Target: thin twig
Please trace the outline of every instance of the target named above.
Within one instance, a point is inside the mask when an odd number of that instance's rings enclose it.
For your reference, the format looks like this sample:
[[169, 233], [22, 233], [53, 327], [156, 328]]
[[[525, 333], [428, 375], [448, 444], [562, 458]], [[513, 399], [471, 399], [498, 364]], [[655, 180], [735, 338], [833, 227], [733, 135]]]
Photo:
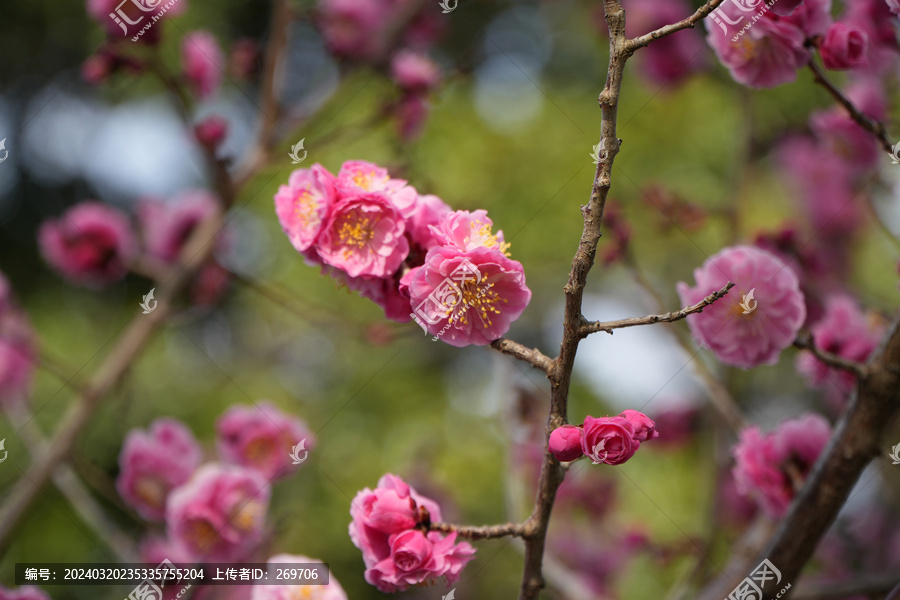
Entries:
[[581, 329], [581, 336], [586, 338], [589, 334], [603, 331], [612, 335], [614, 329], [653, 324], [662, 322], [671, 323], [686, 318], [689, 314], [700, 313], [706, 307], [725, 296], [735, 284], [729, 281], [723, 288], [709, 295], [700, 302], [694, 305], [686, 307], [678, 311], [657, 315], [651, 315], [643, 317], [604, 322], [598, 321], [586, 323]]
[[632, 53], [636, 50], [649, 44], [655, 40], [674, 33], [684, 29], [693, 28], [698, 23], [712, 12], [723, 0], [713, 0], [703, 5], [694, 13], [689, 17], [681, 21], [671, 24], [662, 27], [644, 35], [628, 40], [626, 44], [626, 51]]
[[892, 145], [888, 137], [886, 129], [882, 123], [869, 117], [856, 107], [850, 99], [828, 79], [820, 67], [816, 64], [815, 60], [811, 58], [808, 63], [808, 67], [812, 71], [815, 82], [824, 87], [833, 98], [846, 109], [853, 120], [864, 129], [876, 136], [885, 151], [892, 154]]
[[809, 351], [819, 361], [829, 366], [849, 372], [859, 378], [865, 377], [866, 373], [866, 365], [850, 360], [845, 359], [832, 353], [826, 352], [817, 347], [811, 334], [804, 335], [799, 335], [793, 344], [797, 348]]
[[537, 348], [530, 349], [519, 343], [505, 338], [500, 338], [491, 342], [491, 347], [500, 352], [509, 355], [526, 362], [549, 375], [554, 367], [554, 360], [540, 352]]
[[511, 523], [494, 525], [476, 526], [465, 526], [446, 523], [432, 523], [429, 528], [430, 531], [438, 531], [444, 533], [455, 533], [460, 537], [472, 540], [504, 538], [509, 536], [522, 537], [525, 533], [525, 524]]

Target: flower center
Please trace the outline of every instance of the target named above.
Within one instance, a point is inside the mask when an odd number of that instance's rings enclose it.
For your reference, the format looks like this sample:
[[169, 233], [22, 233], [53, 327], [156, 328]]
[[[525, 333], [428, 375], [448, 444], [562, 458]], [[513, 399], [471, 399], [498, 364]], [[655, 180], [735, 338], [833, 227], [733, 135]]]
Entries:
[[489, 248], [498, 248], [505, 256], [510, 256], [508, 251], [510, 244], [506, 242], [499, 242], [497, 236], [492, 233], [490, 224], [479, 221], [474, 221], [470, 223], [471, 234], [464, 239], [467, 244], [475, 243], [477, 245]]
[[480, 320], [482, 327], [486, 328], [492, 326], [492, 316], [501, 314], [496, 304], [509, 302], [508, 300], [500, 297], [498, 293], [492, 290], [495, 284], [483, 281], [479, 284], [468, 282], [464, 283], [461, 288], [461, 297], [460, 302], [451, 312], [448, 323], [458, 320], [462, 325], [469, 322], [470, 311], [474, 311], [475, 317]]
[[390, 179], [387, 175], [376, 179], [375, 173], [371, 171], [357, 171], [352, 176], [352, 180], [356, 186], [366, 191], [372, 191], [374, 182], [385, 183]]
[[157, 477], [151, 476], [146, 476], [139, 479], [135, 485], [135, 494], [141, 499], [149, 505], [155, 508], [163, 508], [165, 498], [167, 491], [167, 487], [163, 481]]
[[395, 553], [394, 560], [395, 565], [400, 569], [406, 571], [411, 571], [416, 569], [420, 565], [421, 561], [418, 556], [414, 553], [406, 551], [400, 551]]
[[264, 509], [259, 501], [251, 500], [239, 508], [233, 518], [233, 522], [237, 528], [243, 531], [249, 531], [255, 528], [261, 517]]
[[374, 230], [378, 223], [378, 220], [374, 220], [357, 210], [355, 210], [342, 217], [341, 221], [337, 228], [339, 240], [344, 247], [343, 254], [345, 258], [356, 251], [365, 248], [374, 235]]
[[213, 526], [205, 519], [194, 519], [189, 523], [186, 537], [194, 542], [194, 548], [201, 549], [218, 536], [217, 532]]
[[289, 587], [288, 600], [315, 600], [321, 596], [320, 590], [316, 587], [308, 585], [295, 585]]
[[307, 188], [299, 191], [294, 200], [294, 215], [299, 222], [306, 227], [313, 226], [318, 226], [321, 221], [318, 211], [319, 204]]

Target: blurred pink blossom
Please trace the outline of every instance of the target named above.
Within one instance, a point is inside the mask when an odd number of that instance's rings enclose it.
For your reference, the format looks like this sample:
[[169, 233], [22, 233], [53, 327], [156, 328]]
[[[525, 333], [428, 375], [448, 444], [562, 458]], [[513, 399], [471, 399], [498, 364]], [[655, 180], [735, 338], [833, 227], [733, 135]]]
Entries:
[[439, 234], [432, 230], [431, 226], [437, 227], [445, 216], [454, 211], [436, 195], [419, 195], [413, 212], [407, 221], [407, 232], [411, 239], [414, 248], [422, 252], [420, 259], [424, 261], [424, 253], [433, 247], [440, 244]]
[[867, 61], [867, 54], [868, 38], [865, 32], [850, 24], [838, 22], [830, 26], [819, 48], [823, 63], [826, 68], [836, 70], [845, 70], [864, 66]]
[[877, 73], [883, 73], [896, 64], [899, 47], [896, 36], [896, 17], [885, 0], [855, 0], [845, 3], [846, 9], [843, 21], [865, 33], [868, 43], [868, 61], [866, 71]]
[[187, 34], [182, 41], [181, 48], [181, 56], [183, 72], [194, 93], [201, 99], [205, 99], [214, 95], [221, 85], [225, 63], [225, 57], [214, 35], [207, 31], [199, 30]]
[[[531, 299], [531, 292], [525, 282], [524, 269], [519, 262], [509, 259], [498, 248], [477, 247], [467, 252], [448, 246], [437, 246], [428, 251], [423, 266], [411, 272], [408, 280], [410, 300], [420, 326], [430, 334], [453, 346], [486, 345], [503, 336], [509, 329], [512, 322], [519, 318]], [[459, 295], [455, 291], [449, 296], [443, 294], [449, 289], [448, 282], [455, 279]], [[434, 291], [440, 295], [440, 301], [435, 301]], [[459, 281], [459, 277], [465, 277], [466, 281]]]
[[395, 54], [391, 61], [390, 69], [392, 78], [399, 87], [413, 91], [424, 91], [435, 87], [441, 83], [441, 73], [437, 64], [424, 53], [405, 49]]
[[[824, 34], [832, 21], [831, 12], [832, 0], [804, 0], [787, 16], [779, 16], [773, 11], [766, 13], [766, 17], [796, 26], [809, 38]], [[775, 4], [780, 4], [780, 0]]]
[[389, 27], [391, 14], [382, 0], [320, 0], [317, 6], [319, 27], [326, 44], [331, 52], [341, 57], [371, 61], [377, 60], [385, 54], [388, 48]]
[[746, 368], [767, 364], [775, 364], [781, 351], [792, 344], [805, 319], [806, 309], [796, 274], [772, 254], [751, 246], [736, 246], [723, 249], [694, 271], [696, 286], [692, 287], [683, 282], [678, 282], [677, 289], [683, 304], [694, 305], [730, 281], [736, 285], [728, 294], [703, 310], [687, 317], [692, 334], [699, 344], [711, 349], [719, 361], [729, 365]]
[[59, 219], [45, 221], [39, 229], [38, 240], [42, 255], [49, 264], [68, 280], [77, 284], [100, 285], [113, 282], [124, 277], [136, 253], [136, 242], [127, 216], [119, 210], [99, 202], [85, 201], [70, 208]]
[[315, 437], [301, 419], [284, 413], [270, 402], [261, 402], [253, 406], [232, 406], [216, 421], [217, 447], [223, 462], [257, 469], [269, 480], [291, 474], [296, 468], [291, 457], [292, 448], [305, 439], [305, 451], [311, 451], [315, 445]]
[[[738, 491], [755, 499], [763, 510], [776, 519], [785, 514], [795, 494], [794, 484], [802, 484], [830, 437], [831, 428], [828, 422], [819, 414], [807, 414], [801, 417], [783, 422], [772, 433], [762, 434], [757, 426], [748, 427], [741, 432], [739, 441], [733, 450], [735, 461], [733, 471]], [[801, 481], [792, 481], [791, 472], [800, 477]]]
[[194, 135], [199, 143], [211, 151], [215, 151], [219, 147], [226, 137], [228, 132], [228, 121], [219, 115], [213, 114], [203, 119], [194, 125]]
[[50, 596], [36, 586], [25, 586], [14, 589], [8, 589], [0, 585], [0, 600], [51, 600]]
[[148, 199], [140, 202], [137, 209], [145, 251], [151, 257], [167, 265], [175, 262], [189, 237], [203, 221], [220, 211], [219, 201], [213, 194], [205, 190], [190, 190], [179, 195], [166, 202]]
[[[883, 330], [868, 321], [856, 302], [848, 296], [842, 294], [829, 297], [825, 302], [825, 315], [812, 326], [811, 331], [816, 347], [824, 351], [839, 356], [847, 360], [864, 363], [879, 343]], [[804, 352], [798, 356], [796, 365], [799, 372], [803, 374], [811, 385], [822, 386], [828, 382], [836, 386], [844, 396], [855, 387], [856, 379], [853, 374], [829, 367], [821, 362], [810, 353]]]
[[[642, 50], [639, 58], [640, 64], [637, 73], [651, 83], [661, 86], [680, 83], [692, 74], [704, 69], [708, 62], [708, 54], [701, 35], [697, 30], [689, 29], [659, 39]], [[636, 37], [688, 17], [694, 10], [685, 0], [631, 0], [627, 6], [626, 34], [630, 37]]]
[[20, 402], [26, 398], [30, 389], [37, 360], [36, 336], [24, 312], [14, 301], [9, 283], [4, 274], [0, 271], [0, 406], [12, 402]]
[[407, 93], [402, 96], [395, 106], [395, 113], [397, 130], [399, 138], [405, 142], [409, 142], [417, 138], [422, 131], [430, 110], [428, 102], [423, 93]]
[[119, 456], [119, 474], [116, 481], [116, 487], [121, 497], [145, 519], [161, 521], [165, 516], [166, 501], [171, 491], [188, 480], [201, 461], [201, 449], [189, 429], [179, 421], [171, 418], [160, 418], [151, 423], [148, 430], [134, 429], [127, 434]]
[[365, 579], [383, 592], [402, 591], [412, 586], [430, 582], [441, 577], [449, 584], [458, 580], [462, 568], [474, 557], [475, 549], [465, 542], [455, 543], [456, 533], [445, 536], [438, 532], [424, 533], [417, 528], [420, 524], [441, 521], [441, 510], [434, 501], [420, 495], [397, 476], [386, 474], [380, 480], [375, 490], [366, 488], [358, 493], [351, 504], [352, 521], [349, 528], [351, 540], [362, 552], [366, 568]]
[[[332, 572], [329, 572], [328, 579], [329, 583], [324, 585], [278, 585], [258, 584], [253, 586], [252, 593], [250, 600], [348, 600], [348, 596], [339, 583]], [[278, 554], [271, 557], [267, 562], [270, 566], [278, 565], [282, 568], [288, 568], [290, 564], [305, 565], [322, 562], [315, 559], [300, 555]]]
[[260, 539], [265, 522], [271, 489], [264, 476], [257, 470], [233, 465], [207, 464], [200, 468], [189, 481], [172, 491], [166, 507], [166, 522], [169, 537], [199, 559], [215, 562], [239, 560], [251, 554]]

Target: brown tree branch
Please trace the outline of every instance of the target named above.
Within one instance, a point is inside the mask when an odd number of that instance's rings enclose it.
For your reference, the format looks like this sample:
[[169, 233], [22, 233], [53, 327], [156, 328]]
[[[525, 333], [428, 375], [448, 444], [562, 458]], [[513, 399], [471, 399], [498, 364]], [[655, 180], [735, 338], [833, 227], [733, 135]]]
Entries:
[[711, 0], [702, 6], [694, 13], [689, 17], [673, 24], [670, 24], [638, 37], [628, 40], [626, 46], [629, 53], [646, 46], [655, 40], [669, 35], [681, 30], [695, 27], [695, 25], [707, 16], [716, 8], [721, 4], [722, 0]]
[[848, 112], [850, 117], [860, 126], [877, 137], [881, 145], [887, 153], [892, 153], [892, 145], [888, 137], [886, 129], [882, 123], [867, 116], [858, 108], [853, 103], [848, 97], [829, 80], [812, 57], [807, 64], [814, 77], [814, 81], [822, 86]]
[[511, 523], [486, 526], [464, 526], [445, 523], [432, 523], [429, 528], [429, 531], [438, 531], [444, 533], [455, 533], [460, 537], [472, 540], [489, 539], [493, 539], [511, 536], [516, 537], [522, 537], [525, 532], [525, 524]]
[[500, 352], [509, 355], [526, 362], [549, 375], [554, 367], [554, 361], [550, 358], [542, 353], [536, 348], [530, 349], [519, 343], [505, 338], [500, 338], [491, 342], [491, 347]]
[[[891, 325], [878, 350], [874, 354], [831, 438], [800, 493], [795, 497], [787, 514], [754, 565], [767, 558], [783, 573], [780, 585], [797, 580], [801, 570], [811, 557], [820, 540], [833, 522], [864, 469], [873, 458], [880, 455], [879, 445], [883, 432], [900, 408], [900, 318]], [[721, 600], [746, 574], [714, 579], [699, 595], [700, 600]], [[771, 597], [781, 589], [771, 582], [763, 591], [763, 597]], [[793, 590], [789, 590], [782, 598], [787, 598]], [[731, 568], [724, 571], [734, 573]]]
[[735, 284], [728, 282], [723, 288], [709, 295], [698, 303], [680, 310], [659, 315], [652, 315], [606, 322], [597, 321], [584, 324], [581, 328], [581, 338], [586, 337], [590, 334], [602, 331], [612, 335], [614, 329], [653, 324], [662, 322], [671, 323], [686, 318], [689, 314], [700, 313], [707, 306], [726, 295]]
[[837, 355], [826, 352], [817, 347], [811, 334], [799, 335], [792, 345], [800, 349], [809, 351], [812, 354], [821, 362], [832, 367], [850, 372], [858, 378], [866, 376], [866, 365], [857, 362], [845, 359]]

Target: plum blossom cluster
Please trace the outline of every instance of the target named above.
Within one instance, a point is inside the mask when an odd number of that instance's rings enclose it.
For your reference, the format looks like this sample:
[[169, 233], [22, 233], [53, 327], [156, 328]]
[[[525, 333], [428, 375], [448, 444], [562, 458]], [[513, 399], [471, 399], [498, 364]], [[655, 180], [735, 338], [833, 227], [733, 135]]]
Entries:
[[257, 551], [263, 532], [271, 492], [270, 481], [291, 475], [296, 469], [289, 457], [292, 445], [306, 438], [307, 447], [313, 447], [315, 439], [302, 420], [284, 413], [271, 403], [263, 402], [252, 407], [234, 406], [221, 416], [216, 425], [219, 461], [202, 464], [203, 450], [187, 427], [175, 419], [159, 418], [146, 430], [132, 430], [126, 437], [119, 458], [120, 471], [115, 484], [123, 500], [146, 520], [166, 523], [166, 537], [145, 539], [143, 547], [147, 561], [168, 557], [176, 561], [227, 561], [248, 559]]
[[366, 568], [365, 580], [379, 590], [387, 593], [401, 591], [443, 578], [448, 585], [458, 580], [462, 570], [475, 554], [475, 549], [466, 542], [456, 543], [457, 533], [444, 534], [429, 530], [430, 523], [442, 521], [440, 508], [436, 502], [419, 494], [399, 477], [385, 473], [374, 490], [366, 488], [358, 492], [352, 503], [350, 512], [352, 519], [349, 529], [351, 540], [362, 552]]
[[13, 297], [10, 285], [5, 275], [0, 271], [0, 406], [24, 401], [29, 392], [37, 359], [36, 337], [25, 313], [18, 305]]
[[654, 421], [639, 411], [628, 409], [617, 416], [597, 418], [586, 416], [583, 425], [578, 426], [566, 425], [558, 428], [551, 432], [549, 443], [549, 450], [559, 461], [568, 462], [587, 456], [595, 464], [619, 465], [625, 462], [633, 456], [643, 442], [659, 437]]
[[[140, 235], [136, 233], [127, 214], [112, 206], [96, 201], [85, 201], [70, 208], [58, 218], [45, 221], [38, 231], [39, 246], [45, 261], [72, 284], [101, 287], [122, 279], [139, 261], [154, 268], [165, 268], [175, 264], [187, 240], [198, 225], [221, 210], [218, 198], [205, 190], [190, 190], [168, 200], [144, 199], [138, 203], [137, 218]], [[191, 291], [192, 301], [198, 304], [212, 304], [222, 295], [229, 281], [228, 272], [214, 259], [210, 259], [200, 270]]]
[[753, 499], [770, 517], [779, 518], [785, 514], [792, 500], [811, 471], [812, 467], [826, 445], [831, 435], [831, 426], [821, 415], [808, 414], [783, 422], [772, 432], [764, 435], [756, 425], [741, 431], [739, 442], [733, 450], [735, 461], [733, 472], [738, 492]]
[[[776, 363], [782, 350], [791, 346], [806, 317], [806, 307], [796, 274], [775, 255], [753, 246], [726, 247], [705, 262], [702, 267], [694, 271], [696, 285], [692, 287], [682, 281], [678, 283], [677, 290], [682, 302], [687, 305], [695, 304], [731, 281], [736, 285], [728, 295], [697, 313], [688, 316], [687, 320], [694, 338], [703, 346], [711, 350], [719, 361], [729, 365], [745, 368]], [[752, 290], [757, 304], [752, 311], [747, 311], [743, 302]]]
[[896, 20], [885, 0], [863, 0], [845, 3], [845, 13], [835, 22], [831, 16], [831, 0], [778, 0], [766, 2], [762, 0], [732, 0], [721, 4], [706, 22], [708, 43], [736, 81], [755, 88], [774, 87], [794, 80], [798, 69], [804, 67], [811, 58], [811, 49], [817, 49], [826, 68], [834, 70], [848, 70], [861, 77], [882, 73], [896, 65], [898, 44], [893, 31]]
[[[454, 212], [435, 195], [421, 195], [404, 180], [391, 178], [386, 169], [365, 161], [345, 161], [336, 177], [319, 164], [294, 171], [274, 196], [276, 213], [288, 240], [309, 264], [321, 266], [324, 272], [380, 305], [389, 319], [407, 323], [413, 316], [427, 332], [454, 346], [485, 345], [504, 335], [526, 307], [531, 297], [520, 262], [509, 259], [502, 232], [492, 233], [493, 224], [484, 210]], [[466, 264], [469, 275], [463, 280], [447, 279]]]

